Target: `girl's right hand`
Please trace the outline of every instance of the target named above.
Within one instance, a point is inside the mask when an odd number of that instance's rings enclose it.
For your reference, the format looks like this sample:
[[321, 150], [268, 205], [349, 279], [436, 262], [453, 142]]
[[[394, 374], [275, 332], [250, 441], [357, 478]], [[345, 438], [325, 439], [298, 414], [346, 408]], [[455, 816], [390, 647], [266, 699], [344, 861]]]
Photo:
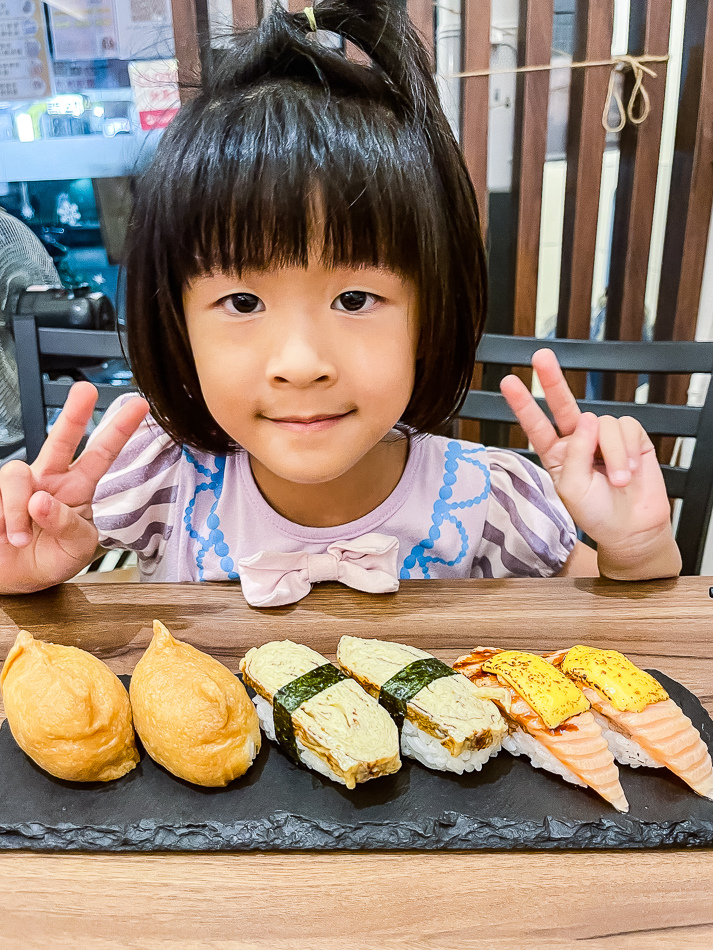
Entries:
[[108, 470], [148, 412], [148, 404], [141, 396], [128, 400], [74, 462], [74, 455], [91, 417], [98, 393], [89, 382], [79, 382], [72, 387], [62, 411], [50, 432], [36, 460], [30, 466], [21, 461], [12, 461], [0, 468], [0, 593], [25, 593], [43, 589], [68, 580], [91, 562], [97, 546], [98, 534], [92, 520], [91, 502], [98, 482]]

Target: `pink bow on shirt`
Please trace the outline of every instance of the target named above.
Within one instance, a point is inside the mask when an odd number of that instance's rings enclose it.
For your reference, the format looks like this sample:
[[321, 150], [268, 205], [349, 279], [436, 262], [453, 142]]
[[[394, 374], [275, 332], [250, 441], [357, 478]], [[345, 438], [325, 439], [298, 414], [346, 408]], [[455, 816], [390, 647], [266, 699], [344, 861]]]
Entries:
[[399, 586], [397, 570], [398, 541], [396, 537], [373, 533], [369, 533], [353, 540], [331, 544], [325, 553], [289, 552], [260, 552], [250, 557], [239, 559], [238, 566], [243, 594], [250, 605], [258, 607], [278, 606], [299, 601], [309, 593], [312, 584], [327, 581], [338, 581], [354, 589], [372, 593], [388, 593], [396, 591]]

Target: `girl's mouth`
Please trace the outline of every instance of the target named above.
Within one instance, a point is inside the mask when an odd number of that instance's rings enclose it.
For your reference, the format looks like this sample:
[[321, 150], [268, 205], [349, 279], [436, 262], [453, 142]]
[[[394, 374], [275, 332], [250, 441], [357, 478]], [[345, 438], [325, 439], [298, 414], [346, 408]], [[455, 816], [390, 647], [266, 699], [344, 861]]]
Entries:
[[270, 421], [282, 428], [292, 432], [319, 432], [332, 428], [348, 416], [352, 414], [353, 410], [339, 414], [321, 414], [309, 416], [289, 416], [277, 418], [264, 417]]

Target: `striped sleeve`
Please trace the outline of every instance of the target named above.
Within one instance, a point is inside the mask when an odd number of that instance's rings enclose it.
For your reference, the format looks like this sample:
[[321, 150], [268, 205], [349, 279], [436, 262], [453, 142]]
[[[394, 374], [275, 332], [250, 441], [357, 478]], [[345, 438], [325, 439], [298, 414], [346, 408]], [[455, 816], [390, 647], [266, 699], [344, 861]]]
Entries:
[[[125, 446], [107, 473], [98, 483], [92, 503], [94, 523], [99, 533], [99, 543], [106, 548], [120, 548], [136, 551], [144, 568], [148, 567], [147, 561], [160, 559], [170, 536], [174, 521], [172, 509], [177, 499], [182, 448], [165, 433], [151, 417], [147, 416]], [[129, 396], [124, 396], [112, 402], [92, 437], [105, 426]]]
[[577, 538], [575, 525], [555, 490], [551, 477], [546, 471], [511, 451], [491, 448], [487, 452], [491, 477], [491, 489], [481, 543], [474, 558], [471, 577], [497, 578], [511, 576], [530, 577], [550, 576], [559, 572], [571, 554]]

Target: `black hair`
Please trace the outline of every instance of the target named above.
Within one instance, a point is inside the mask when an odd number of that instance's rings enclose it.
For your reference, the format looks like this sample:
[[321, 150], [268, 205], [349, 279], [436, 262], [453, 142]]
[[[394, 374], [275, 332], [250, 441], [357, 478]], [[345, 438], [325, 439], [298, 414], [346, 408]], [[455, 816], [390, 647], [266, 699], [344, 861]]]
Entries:
[[334, 32], [366, 54], [367, 66], [316, 41], [306, 14], [286, 12], [278, 3], [257, 28], [238, 33], [204, 73], [198, 94], [184, 105], [163, 135], [150, 166], [138, 181], [126, 248], [127, 349], [139, 387], [149, 400], [154, 417], [176, 441], [219, 454], [236, 447], [212, 417], [203, 399], [187, 333], [181, 297], [193, 278], [218, 270], [228, 273], [286, 265], [307, 266], [317, 224], [325, 266], [362, 264], [387, 267], [416, 282], [418, 305], [419, 337], [414, 390], [401, 422], [417, 432], [433, 431], [455, 416], [468, 391], [486, 307], [485, 259], [474, 190], [461, 153], [442, 110], [427, 53], [405, 11], [390, 0], [326, 0], [314, 8], [318, 29]]

